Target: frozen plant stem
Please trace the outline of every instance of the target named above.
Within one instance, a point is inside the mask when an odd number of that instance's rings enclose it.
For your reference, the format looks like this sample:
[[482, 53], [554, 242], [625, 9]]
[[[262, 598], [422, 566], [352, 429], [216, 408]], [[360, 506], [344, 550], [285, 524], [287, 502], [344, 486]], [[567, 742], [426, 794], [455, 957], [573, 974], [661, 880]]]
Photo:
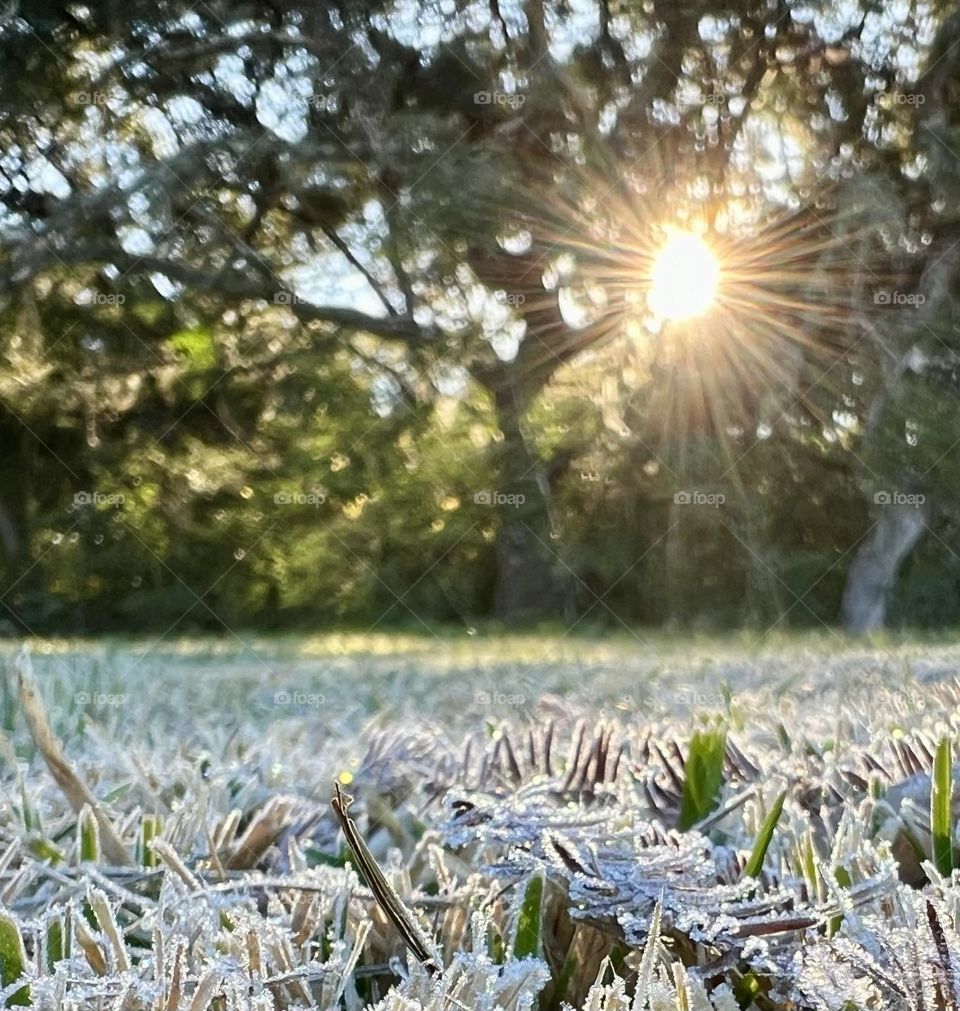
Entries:
[[348, 811], [353, 799], [350, 795], [343, 794], [337, 782], [331, 804], [360, 870], [366, 879], [379, 905], [400, 934], [408, 948], [430, 973], [439, 973], [439, 967], [419, 926], [396, 892], [387, 880], [369, 849], [366, 845]]
[[55, 780], [74, 810], [79, 815], [87, 805], [99, 827], [101, 847], [105, 856], [115, 865], [129, 865], [131, 859], [118, 833], [96, 798], [70, 765], [59, 742], [50, 725], [32, 675], [29, 653], [23, 648], [17, 657], [16, 672], [19, 703], [31, 736]]

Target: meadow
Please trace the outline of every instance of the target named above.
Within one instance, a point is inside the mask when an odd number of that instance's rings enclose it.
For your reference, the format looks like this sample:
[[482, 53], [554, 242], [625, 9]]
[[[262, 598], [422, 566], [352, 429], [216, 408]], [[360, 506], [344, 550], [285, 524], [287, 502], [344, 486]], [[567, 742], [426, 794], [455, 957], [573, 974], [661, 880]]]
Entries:
[[244, 0], [90, 0], [66, 5], [8, 0], [0, 15], [0, 1006], [80, 1011], [960, 1011], [960, 714], [960, 4], [629, 0]]
[[[481, 631], [432, 635], [336, 634], [299, 638], [43, 641], [3, 649], [0, 970], [3, 1002], [53, 1008], [381, 1008], [406, 1011], [551, 1009], [922, 1008], [956, 1007], [960, 950], [950, 754], [957, 721], [956, 647], [948, 639], [847, 644], [830, 635], [720, 638], [504, 636]], [[355, 798], [339, 822], [330, 804], [336, 787]]]

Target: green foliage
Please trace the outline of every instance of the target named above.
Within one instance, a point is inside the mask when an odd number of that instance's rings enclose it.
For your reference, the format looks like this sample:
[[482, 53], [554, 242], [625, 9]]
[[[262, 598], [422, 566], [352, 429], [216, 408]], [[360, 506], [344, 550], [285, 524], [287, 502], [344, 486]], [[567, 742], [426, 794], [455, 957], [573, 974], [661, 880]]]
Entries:
[[142, 866], [150, 868], [157, 866], [157, 858], [151, 846], [154, 839], [158, 837], [160, 829], [160, 820], [157, 816], [149, 815], [144, 815], [141, 822], [140, 845], [139, 843], [140, 859]]
[[932, 860], [937, 871], [944, 876], [949, 876], [953, 868], [953, 825], [952, 808], [953, 786], [953, 752], [951, 738], [946, 736], [940, 740], [936, 751], [933, 770], [931, 794], [931, 810]]
[[79, 858], [81, 862], [87, 862], [96, 863], [100, 858], [100, 834], [99, 825], [93, 812], [89, 806], [85, 806], [80, 813], [77, 826]]
[[[910, 327], [893, 311], [872, 321], [877, 340], [858, 340], [851, 322], [873, 312], [877, 278], [921, 278], [950, 268], [958, 224], [953, 218], [952, 91], [920, 76], [915, 100], [896, 102], [878, 82], [913, 79], [924, 60], [953, 75], [952, 28], [933, 14], [907, 68], [894, 38], [917, 33], [913, 6], [898, 6], [865, 63], [855, 26], [844, 57], [770, 74], [783, 53], [829, 50], [817, 19], [791, 22], [788, 41], [763, 2], [700, 12], [719, 34], [695, 31], [687, 5], [610, 7], [603, 31], [549, 60], [530, 56], [545, 44], [532, 11], [508, 32], [492, 11], [467, 18], [456, 3], [433, 13], [439, 45], [425, 45], [411, 28], [422, 10], [375, 2], [319, 28], [309, 8], [252, 3], [243, 40], [215, 11], [185, 32], [176, 13], [138, 3], [133, 18], [108, 3], [72, 11], [26, 2], [0, 26], [0, 142], [8, 154], [0, 205], [8, 233], [0, 289], [0, 564], [8, 633], [256, 627], [513, 619], [497, 598], [523, 572], [543, 618], [712, 628], [837, 622], [849, 566], [873, 530], [871, 481], [893, 488], [917, 478], [931, 501], [954, 502], [959, 491], [955, 305], [934, 276]], [[698, 326], [653, 332], [644, 305], [647, 254], [674, 222], [702, 223], [729, 252], [740, 224], [769, 282], [731, 333], [703, 339]], [[897, 612], [908, 626], [958, 622], [956, 519], [943, 504], [897, 592]], [[675, 494], [719, 484], [723, 508], [676, 509]], [[481, 491], [518, 492], [526, 497], [517, 516], [473, 501]], [[249, 113], [271, 91], [289, 131]], [[794, 151], [790, 171], [753, 146]], [[563, 4], [542, 29], [568, 35]], [[828, 218], [823, 249], [801, 245]], [[669, 157], [629, 171], [661, 144]], [[157, 113], [190, 102], [190, 117]], [[627, 39], [655, 39], [645, 55]], [[149, 36], [146, 62], [129, 68]], [[231, 87], [219, 61], [239, 69]]]
[[755, 1000], [763, 994], [763, 986], [760, 978], [756, 973], [748, 972], [743, 975], [736, 983], [733, 989], [736, 998], [741, 1008], [748, 1008], [754, 1005]]
[[50, 914], [47, 924], [46, 933], [46, 968], [52, 972], [55, 968], [57, 963], [70, 955], [70, 935], [71, 931], [70, 920], [63, 915], [62, 911], [58, 910]]
[[[0, 912], [0, 980], [5, 988], [23, 978], [26, 973], [26, 955], [23, 941], [18, 924], [7, 912]], [[29, 986], [24, 986], [7, 999], [6, 1006], [28, 1006], [32, 1004]]]
[[168, 338], [171, 348], [184, 360], [188, 372], [203, 372], [213, 367], [217, 360], [216, 348], [213, 333], [206, 329], [183, 330]]
[[723, 774], [726, 750], [726, 728], [699, 730], [692, 737], [685, 762], [681, 805], [677, 827], [682, 830], [690, 829], [717, 808], [723, 783]]
[[542, 874], [536, 874], [528, 882], [519, 912], [516, 935], [513, 950], [514, 958], [534, 957], [539, 956], [541, 944], [541, 910], [544, 886]]
[[765, 858], [775, 830], [781, 816], [787, 792], [783, 791], [779, 795], [763, 821], [752, 850], [743, 871], [743, 876], [755, 878], [759, 877], [762, 871]]
[[28, 833], [42, 833], [43, 829], [39, 814], [35, 806], [32, 802], [27, 791], [25, 784], [21, 778], [19, 786], [20, 790], [21, 808], [21, 815], [24, 828]]

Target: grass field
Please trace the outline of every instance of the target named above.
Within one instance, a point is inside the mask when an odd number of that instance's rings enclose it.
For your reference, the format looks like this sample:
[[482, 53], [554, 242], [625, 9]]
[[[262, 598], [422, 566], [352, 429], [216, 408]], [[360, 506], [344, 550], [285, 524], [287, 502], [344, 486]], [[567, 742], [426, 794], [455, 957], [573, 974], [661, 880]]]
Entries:
[[[113, 727], [165, 734], [170, 723], [183, 729], [182, 719], [211, 716], [223, 723], [249, 720], [258, 723], [306, 715], [303, 710], [359, 728], [369, 719], [419, 715], [471, 723], [479, 717], [533, 719], [540, 706], [558, 702], [600, 709], [642, 707], [645, 712], [695, 716], [697, 710], [709, 710], [726, 688], [734, 695], [812, 690], [841, 698], [864, 685], [894, 687], [916, 680], [926, 684], [954, 676], [960, 656], [960, 637], [910, 638], [888, 637], [868, 645], [845, 641], [829, 633], [764, 636], [635, 637], [626, 632], [601, 638], [577, 638], [558, 635], [489, 635], [445, 632], [437, 635], [381, 634], [332, 634], [307, 637], [191, 638], [172, 640], [45, 640], [31, 643], [32, 660], [46, 700], [58, 714], [81, 712]], [[0, 663], [11, 666], [20, 644], [0, 644]]]
[[[380, 635], [35, 643], [2, 647], [3, 817], [0, 826], [0, 999], [46, 1007], [189, 1008], [359, 1007], [380, 1001], [392, 1011], [501, 1008], [659, 1009], [956, 1007], [960, 983], [960, 892], [953, 880], [956, 814], [952, 802], [952, 739], [957, 731], [957, 648], [950, 639], [844, 643], [831, 635], [709, 638], [508, 636], [479, 633]], [[336, 781], [352, 794], [358, 842], [351, 853], [329, 804]], [[430, 975], [410, 947], [440, 968]]]

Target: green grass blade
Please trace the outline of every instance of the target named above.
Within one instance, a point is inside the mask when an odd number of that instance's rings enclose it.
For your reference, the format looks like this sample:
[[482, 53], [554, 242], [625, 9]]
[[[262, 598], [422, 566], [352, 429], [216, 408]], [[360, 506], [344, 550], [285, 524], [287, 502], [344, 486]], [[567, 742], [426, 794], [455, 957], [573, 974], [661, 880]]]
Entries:
[[25, 830], [29, 833], [42, 833], [42, 825], [39, 815], [34, 806], [31, 802], [22, 778], [19, 783], [20, 789], [22, 819]]
[[541, 906], [543, 891], [543, 877], [538, 874], [531, 879], [527, 886], [519, 914], [517, 933], [514, 945], [514, 957], [519, 959], [529, 956], [538, 956], [540, 949], [540, 932]]
[[743, 876], [754, 878], [758, 878], [762, 870], [765, 858], [775, 830], [781, 816], [787, 791], [783, 791], [777, 798], [767, 815], [762, 824], [750, 855], [743, 872]]
[[820, 895], [819, 878], [817, 870], [817, 864], [815, 846], [813, 840], [812, 829], [808, 826], [807, 831], [799, 846], [799, 864], [802, 869], [811, 901], [817, 901]]
[[684, 768], [684, 779], [680, 814], [678, 820], [678, 829], [686, 831], [702, 820], [714, 810], [718, 804], [723, 783], [723, 770], [726, 748], [726, 729], [696, 731], [692, 738]]
[[758, 976], [752, 972], [748, 972], [739, 979], [734, 986], [734, 996], [742, 1008], [753, 1006], [755, 1001], [763, 992], [763, 987]]
[[64, 934], [64, 926], [62, 916], [56, 912], [47, 923], [46, 932], [46, 964], [48, 972], [53, 972], [57, 963], [65, 957]]
[[497, 965], [503, 965], [505, 962], [505, 948], [504, 939], [497, 927], [491, 926], [488, 938], [488, 955], [493, 963]]
[[558, 1003], [562, 1005], [566, 997], [570, 983], [578, 969], [578, 963], [576, 957], [569, 951], [557, 980], [555, 992]]
[[[26, 970], [26, 958], [25, 949], [18, 925], [8, 914], [0, 911], [0, 980], [5, 988], [23, 978]], [[32, 1003], [29, 986], [24, 986], [7, 999], [6, 1006], [26, 1006]]]
[[952, 789], [953, 785], [952, 752], [952, 743], [950, 737], [946, 736], [939, 741], [935, 757], [931, 794], [932, 861], [938, 872], [945, 876], [949, 876], [953, 870], [952, 817]]
[[97, 863], [100, 859], [100, 844], [99, 825], [90, 807], [85, 805], [81, 810], [78, 821], [79, 858], [81, 863]]
[[158, 836], [161, 827], [159, 817], [148, 815], [144, 815], [141, 822], [140, 855], [142, 867], [153, 868], [158, 865], [158, 859], [152, 849], [151, 843]]

